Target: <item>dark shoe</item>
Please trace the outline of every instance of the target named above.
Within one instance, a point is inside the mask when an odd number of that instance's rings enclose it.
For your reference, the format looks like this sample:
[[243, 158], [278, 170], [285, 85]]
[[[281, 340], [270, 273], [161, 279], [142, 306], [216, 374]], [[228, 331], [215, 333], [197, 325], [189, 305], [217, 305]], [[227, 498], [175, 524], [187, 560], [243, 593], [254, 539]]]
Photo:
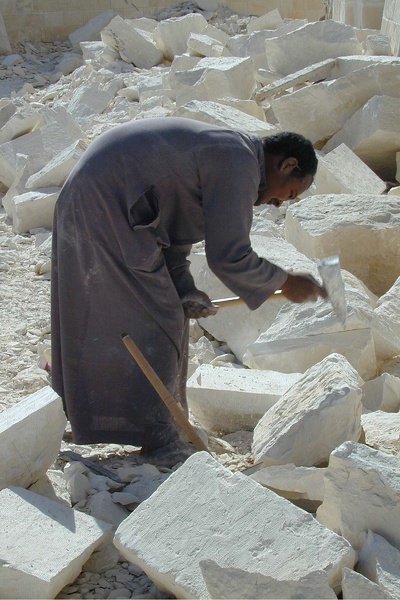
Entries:
[[178, 440], [158, 448], [151, 448], [143, 446], [140, 453], [140, 457], [147, 461], [155, 464], [156, 465], [167, 467], [172, 467], [179, 463], [183, 463], [190, 456], [196, 451], [191, 444]]

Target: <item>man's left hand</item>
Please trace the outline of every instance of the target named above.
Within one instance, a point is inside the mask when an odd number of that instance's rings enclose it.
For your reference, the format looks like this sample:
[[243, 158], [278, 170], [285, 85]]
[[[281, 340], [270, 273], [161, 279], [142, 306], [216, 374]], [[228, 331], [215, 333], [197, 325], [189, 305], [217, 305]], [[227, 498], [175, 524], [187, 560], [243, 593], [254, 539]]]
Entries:
[[181, 299], [184, 311], [186, 317], [194, 319], [203, 318], [217, 314], [218, 308], [213, 305], [207, 294], [199, 290], [192, 290], [184, 295]]

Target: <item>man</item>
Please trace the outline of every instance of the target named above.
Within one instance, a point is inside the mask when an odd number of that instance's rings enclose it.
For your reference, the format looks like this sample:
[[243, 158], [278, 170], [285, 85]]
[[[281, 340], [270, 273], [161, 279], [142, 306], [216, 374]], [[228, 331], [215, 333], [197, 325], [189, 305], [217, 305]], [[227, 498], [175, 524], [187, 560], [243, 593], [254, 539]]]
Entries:
[[121, 332], [130, 335], [174, 397], [186, 408], [186, 384], [189, 318], [207, 317], [217, 312], [207, 295], [195, 288], [187, 259], [192, 244], [204, 239], [208, 265], [227, 287], [242, 298], [250, 309], [257, 309], [276, 289], [281, 289], [289, 300], [299, 302], [323, 296], [325, 291], [306, 278], [292, 276], [255, 254], [248, 239], [255, 204], [273, 204], [278, 206], [286, 199], [297, 197], [311, 185], [317, 166], [315, 153], [310, 142], [295, 134], [283, 134], [265, 139], [187, 119], [170, 117], [140, 120], [117, 126], [102, 135], [91, 144], [66, 181], [56, 205], [53, 234], [52, 284], [52, 385], [63, 400], [75, 444], [116, 443], [141, 446], [143, 454], [159, 462], [178, 462], [188, 455], [188, 446], [182, 442], [172, 417], [122, 343]]

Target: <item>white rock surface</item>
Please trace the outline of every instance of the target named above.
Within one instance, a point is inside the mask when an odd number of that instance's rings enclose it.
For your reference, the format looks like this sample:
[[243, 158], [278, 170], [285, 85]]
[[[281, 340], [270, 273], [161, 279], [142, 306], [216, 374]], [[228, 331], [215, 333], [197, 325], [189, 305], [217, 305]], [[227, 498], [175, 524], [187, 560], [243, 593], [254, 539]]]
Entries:
[[395, 599], [400, 596], [400, 551], [394, 547], [383, 537], [369, 530], [366, 541], [362, 548], [357, 565], [357, 570], [362, 574], [379, 585], [382, 590], [387, 594], [387, 597]]
[[285, 238], [299, 250], [311, 258], [339, 254], [341, 267], [349, 271], [362, 280], [372, 292], [381, 295], [390, 288], [398, 277], [400, 270], [400, 237], [398, 233], [400, 226], [400, 199], [396, 196], [387, 197], [384, 203], [381, 196], [356, 194], [329, 194], [309, 197], [290, 207], [286, 215], [285, 228]]
[[104, 27], [117, 15], [113, 10], [107, 10], [97, 15], [91, 19], [83, 26], [69, 34], [69, 39], [75, 52], [81, 52], [80, 43], [100, 40], [101, 32]]
[[49, 161], [45, 167], [28, 178], [26, 185], [26, 189], [35, 189], [53, 186], [62, 187], [68, 175], [87, 147], [87, 143], [83, 140], [78, 140], [59, 154]]
[[191, 56], [210, 57], [217, 57], [222, 55], [223, 49], [224, 47], [222, 43], [203, 33], [199, 34], [191, 33], [189, 36], [187, 44], [189, 53]]
[[362, 427], [365, 435], [365, 443], [369, 446], [376, 449], [396, 456], [400, 455], [400, 413], [389, 413], [379, 410], [370, 413], [362, 415], [361, 420]]
[[186, 52], [188, 39], [191, 33], [201, 33], [203, 29], [207, 26], [207, 21], [202, 14], [189, 14], [179, 17], [174, 17], [161, 21], [154, 33], [156, 43], [158, 47], [162, 52], [165, 58], [172, 61], [176, 55], [180, 55]]
[[[210, 598], [201, 569], [201, 561], [214, 560], [223, 568], [232, 567], [282, 580], [314, 573], [319, 570], [326, 570], [331, 588], [340, 585], [342, 567], [354, 565], [355, 555], [345, 540], [329, 533], [308, 514], [241, 474], [232, 474], [206, 453], [201, 452], [193, 455], [146, 501], [139, 506], [118, 528], [114, 540], [115, 545], [125, 558], [144, 569], [157, 586], [181, 598], [195, 597]], [[295, 551], [297, 561], [288, 560], [288, 547]], [[154, 518], [158, 513], [162, 518]]]
[[332, 150], [344, 142], [367, 165], [385, 181], [394, 181], [396, 172], [396, 153], [400, 145], [400, 126], [395, 116], [400, 109], [400, 98], [395, 98], [388, 96], [373, 96], [364, 106], [354, 113], [341, 129], [331, 138], [323, 149], [326, 153]]
[[368, 410], [376, 411], [379, 410], [391, 413], [397, 413], [400, 409], [400, 378], [389, 373], [383, 373], [370, 381], [366, 381], [363, 386], [363, 396], [362, 400], [364, 407]]
[[206, 429], [227, 433], [254, 428], [259, 420], [269, 408], [275, 404], [282, 395], [300, 378], [300, 374], [286, 374], [270, 371], [257, 371], [246, 369], [234, 369], [227, 367], [214, 367], [210, 365], [201, 365], [187, 381], [187, 394], [189, 407], [196, 420]]
[[23, 194], [14, 196], [12, 203], [12, 208], [13, 230], [17, 233], [24, 233], [32, 229], [40, 227], [48, 228], [52, 227], [55, 204], [60, 192], [60, 187], [51, 187], [39, 189], [35, 191], [28, 191]]
[[385, 0], [384, 8], [382, 18], [381, 31], [389, 37], [391, 53], [395, 56], [399, 56], [400, 52], [400, 8], [398, 2], [395, 0]]
[[[0, 493], [0, 510], [2, 526], [0, 533], [0, 560], [1, 594], [4, 598], [55, 598], [62, 588], [77, 577], [83, 565], [96, 547], [107, 539], [111, 533], [111, 526], [105, 523], [19, 487], [4, 488]], [[39, 547], [41, 552], [36, 552]]]
[[[398, 301], [400, 290], [400, 277], [397, 277], [392, 286], [388, 289], [386, 293], [381, 296], [378, 301], [375, 308], [375, 314], [380, 318], [390, 322], [393, 332], [396, 336], [400, 337], [400, 309]], [[397, 209], [397, 202], [394, 208]]]
[[256, 463], [261, 462], [266, 466], [289, 463], [299, 466], [313, 466], [327, 461], [332, 450], [346, 440], [358, 440], [361, 433], [361, 379], [342, 354], [330, 354], [327, 358], [310, 368], [280, 399], [260, 420], [255, 428], [252, 449]]
[[324, 480], [325, 468], [305, 467], [299, 467], [293, 464], [290, 463], [282, 465], [275, 465], [263, 468], [250, 475], [252, 479], [264, 486], [277, 491], [285, 497], [294, 499], [299, 498], [320, 501], [322, 502], [324, 497]]
[[326, 154], [318, 157], [318, 167], [316, 175], [314, 179], [315, 188], [312, 195], [328, 194], [332, 193], [341, 194], [357, 193], [364, 194], [372, 194], [376, 195], [385, 193], [386, 187], [386, 183], [379, 178], [346, 144], [342, 143]]
[[337, 448], [331, 453], [328, 468], [325, 475], [325, 496], [323, 504], [319, 507], [316, 514], [318, 521], [348, 540], [356, 550], [361, 550], [366, 538], [366, 533], [369, 529], [385, 537], [387, 541], [396, 547], [400, 547], [400, 479], [398, 458], [368, 447], [362, 444], [348, 441]]
[[387, 599], [390, 597], [376, 584], [357, 572], [346, 567], [343, 569], [342, 590], [342, 595], [344, 600], [376, 600]]
[[45, 387], [25, 398], [15, 405], [0, 413], [0, 444], [1, 450], [0, 489], [10, 485], [15, 485], [27, 487], [42, 477], [57, 457], [65, 428], [66, 420], [61, 400], [55, 392], [49, 387]]

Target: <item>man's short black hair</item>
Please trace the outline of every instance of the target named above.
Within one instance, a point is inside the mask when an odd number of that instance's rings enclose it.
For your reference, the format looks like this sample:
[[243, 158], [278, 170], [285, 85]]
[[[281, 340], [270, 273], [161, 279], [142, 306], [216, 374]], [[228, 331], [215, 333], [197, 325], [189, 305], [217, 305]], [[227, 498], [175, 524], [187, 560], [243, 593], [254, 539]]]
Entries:
[[308, 175], [314, 176], [317, 170], [318, 160], [311, 141], [300, 134], [289, 132], [280, 132], [280, 133], [263, 138], [262, 143], [265, 152], [275, 155], [282, 156], [282, 160], [291, 157], [297, 158], [298, 163], [298, 167], [292, 171], [292, 175], [298, 178], [302, 178]]

